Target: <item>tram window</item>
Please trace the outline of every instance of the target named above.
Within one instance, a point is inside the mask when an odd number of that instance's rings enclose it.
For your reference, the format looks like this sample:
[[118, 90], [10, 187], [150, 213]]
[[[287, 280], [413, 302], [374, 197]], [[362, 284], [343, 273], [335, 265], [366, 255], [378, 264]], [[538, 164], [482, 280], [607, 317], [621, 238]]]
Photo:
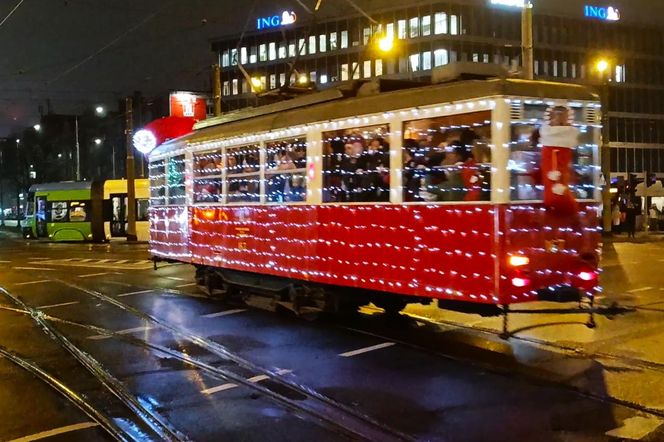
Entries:
[[152, 162], [149, 165], [150, 193], [150, 203], [155, 206], [165, 204], [165, 187], [166, 183], [165, 168], [165, 163], [163, 159], [158, 161]]
[[149, 221], [149, 203], [148, 199], [136, 199], [137, 208], [136, 217], [136, 221]]
[[67, 222], [67, 201], [56, 201], [51, 203], [51, 212], [50, 221], [55, 223], [60, 222]]
[[215, 150], [198, 153], [193, 156], [194, 193], [193, 197], [195, 202], [222, 202], [222, 183], [221, 179], [223, 167], [223, 158], [221, 150]]
[[[511, 153], [508, 167], [511, 173], [511, 199], [516, 201], [533, 200], [543, 200], [543, 186], [541, 182], [540, 170], [541, 156], [540, 129], [544, 123], [547, 110], [547, 104], [540, 105], [526, 105], [526, 111], [528, 122], [518, 122], [513, 124], [511, 130]], [[578, 144], [574, 151], [572, 163], [572, 175], [570, 187], [578, 199], [594, 199], [596, 167], [596, 151], [595, 138], [599, 129], [585, 125], [582, 108], [573, 108], [571, 112], [573, 125], [578, 128]]]
[[81, 202], [73, 201], [69, 203], [69, 222], [83, 222], [88, 221], [88, 217], [87, 204], [86, 202]]
[[476, 201], [489, 201], [491, 194], [490, 182], [491, 162], [491, 111], [480, 111], [471, 113], [415, 120], [404, 122], [403, 139], [403, 198], [405, 202]]
[[390, 178], [389, 125], [378, 125], [333, 131], [323, 133], [323, 149], [324, 155], [323, 174], [323, 202], [385, 202], [389, 201]]
[[227, 195], [227, 203], [250, 202], [260, 202], [260, 154], [258, 145], [250, 145], [246, 146], [228, 148], [226, 152]]
[[306, 198], [306, 139], [302, 137], [266, 143], [266, 201], [283, 203], [290, 202], [303, 202]]
[[166, 174], [166, 183], [168, 190], [168, 204], [173, 205], [182, 205], [185, 201], [185, 162], [184, 155], [180, 155], [168, 159]]

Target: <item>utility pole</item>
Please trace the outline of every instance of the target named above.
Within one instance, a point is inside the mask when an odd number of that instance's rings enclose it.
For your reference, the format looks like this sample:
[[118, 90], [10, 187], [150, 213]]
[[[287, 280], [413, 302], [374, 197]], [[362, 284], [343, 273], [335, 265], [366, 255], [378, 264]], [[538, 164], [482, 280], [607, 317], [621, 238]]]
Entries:
[[133, 142], [132, 138], [133, 134], [133, 101], [131, 97], [127, 97], [125, 101], [125, 109], [126, 125], [125, 129], [126, 139], [126, 145], [127, 205], [126, 209], [127, 217], [127, 226], [126, 235], [127, 241], [137, 241], [136, 226], [136, 209], [135, 186], [135, 176], [134, 153]]
[[213, 77], [212, 79], [213, 83], [213, 89], [214, 111], [214, 116], [221, 116], [221, 94], [222, 96], [221, 83], [220, 68], [219, 64], [214, 64], [212, 73]]
[[76, 159], [76, 181], [81, 181], [80, 157], [79, 131], [78, 116], [75, 116], [75, 137]]
[[522, 18], [521, 22], [522, 32], [522, 67], [523, 71], [522, 74], [524, 79], [530, 80], [534, 80], [534, 66], [533, 43], [533, 5], [530, 0], [526, 0], [522, 9]]
[[600, 102], [602, 107], [601, 118], [602, 123], [600, 153], [600, 163], [602, 176], [604, 181], [602, 191], [602, 221], [603, 231], [605, 235], [611, 235], [612, 229], [611, 192], [610, 194], [611, 182], [611, 164], [610, 157], [611, 153], [610, 142], [610, 120], [609, 116], [610, 94], [610, 73], [605, 77], [605, 71], [600, 69], [601, 80], [602, 84], [600, 90], [601, 91]]

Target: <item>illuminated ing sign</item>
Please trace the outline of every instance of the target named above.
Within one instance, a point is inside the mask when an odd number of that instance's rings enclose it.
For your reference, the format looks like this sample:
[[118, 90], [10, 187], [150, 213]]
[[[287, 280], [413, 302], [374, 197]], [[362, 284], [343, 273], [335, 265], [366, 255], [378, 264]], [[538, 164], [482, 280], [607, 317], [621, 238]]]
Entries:
[[620, 21], [620, 13], [618, 9], [610, 6], [608, 7], [585, 5], [584, 10], [584, 16], [588, 18], [597, 19], [607, 21]]
[[278, 15], [274, 15], [274, 16], [258, 18], [256, 21], [258, 30], [261, 30], [279, 27], [289, 25], [295, 23], [296, 19], [296, 14], [292, 11], [285, 11]]

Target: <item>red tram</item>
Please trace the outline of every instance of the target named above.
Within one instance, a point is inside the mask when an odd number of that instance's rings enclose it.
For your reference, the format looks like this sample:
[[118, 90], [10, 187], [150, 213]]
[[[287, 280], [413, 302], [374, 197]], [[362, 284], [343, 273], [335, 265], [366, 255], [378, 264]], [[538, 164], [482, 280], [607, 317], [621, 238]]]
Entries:
[[600, 107], [597, 97], [582, 86], [511, 79], [461, 81], [405, 88], [384, 80], [329, 90], [293, 100], [229, 114], [200, 123], [192, 134], [163, 144], [150, 154], [151, 205], [151, 252], [155, 259], [189, 263], [197, 267], [197, 281], [211, 293], [232, 293], [237, 286], [249, 286], [275, 303], [287, 304], [294, 309], [340, 310], [370, 303], [397, 312], [410, 302], [427, 303], [436, 300], [440, 307], [484, 314], [500, 313], [511, 304], [538, 300], [569, 301], [597, 293], [600, 249], [599, 208], [600, 201], [599, 168]]

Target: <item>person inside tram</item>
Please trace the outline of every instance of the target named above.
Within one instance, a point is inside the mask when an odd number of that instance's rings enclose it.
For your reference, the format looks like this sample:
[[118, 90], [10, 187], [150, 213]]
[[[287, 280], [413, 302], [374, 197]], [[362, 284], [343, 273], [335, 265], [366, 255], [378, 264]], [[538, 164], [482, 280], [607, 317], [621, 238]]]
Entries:
[[426, 183], [427, 200], [442, 201], [463, 201], [466, 193], [466, 190], [462, 173], [463, 167], [470, 157], [470, 151], [459, 141], [455, 141], [452, 145], [447, 148], [445, 159], [441, 162], [439, 166], [434, 168], [427, 178]]
[[340, 164], [340, 169], [342, 180], [342, 186], [345, 196], [345, 201], [352, 202], [362, 202], [363, 198], [362, 177], [365, 171], [364, 158], [363, 159], [364, 147], [363, 142], [356, 138], [351, 143], [347, 143], [344, 147], [345, 154]]
[[375, 137], [370, 141], [367, 149], [364, 155], [363, 168], [365, 172], [362, 181], [362, 185], [364, 189], [363, 200], [367, 202], [385, 201], [389, 201], [390, 176], [389, 163], [389, 151], [387, 150], [385, 141], [380, 137]]
[[403, 141], [403, 174], [404, 202], [424, 201], [420, 194], [420, 189], [425, 173], [426, 167], [424, 163], [424, 155], [417, 155], [420, 150], [420, 145], [417, 140], [410, 138]]

